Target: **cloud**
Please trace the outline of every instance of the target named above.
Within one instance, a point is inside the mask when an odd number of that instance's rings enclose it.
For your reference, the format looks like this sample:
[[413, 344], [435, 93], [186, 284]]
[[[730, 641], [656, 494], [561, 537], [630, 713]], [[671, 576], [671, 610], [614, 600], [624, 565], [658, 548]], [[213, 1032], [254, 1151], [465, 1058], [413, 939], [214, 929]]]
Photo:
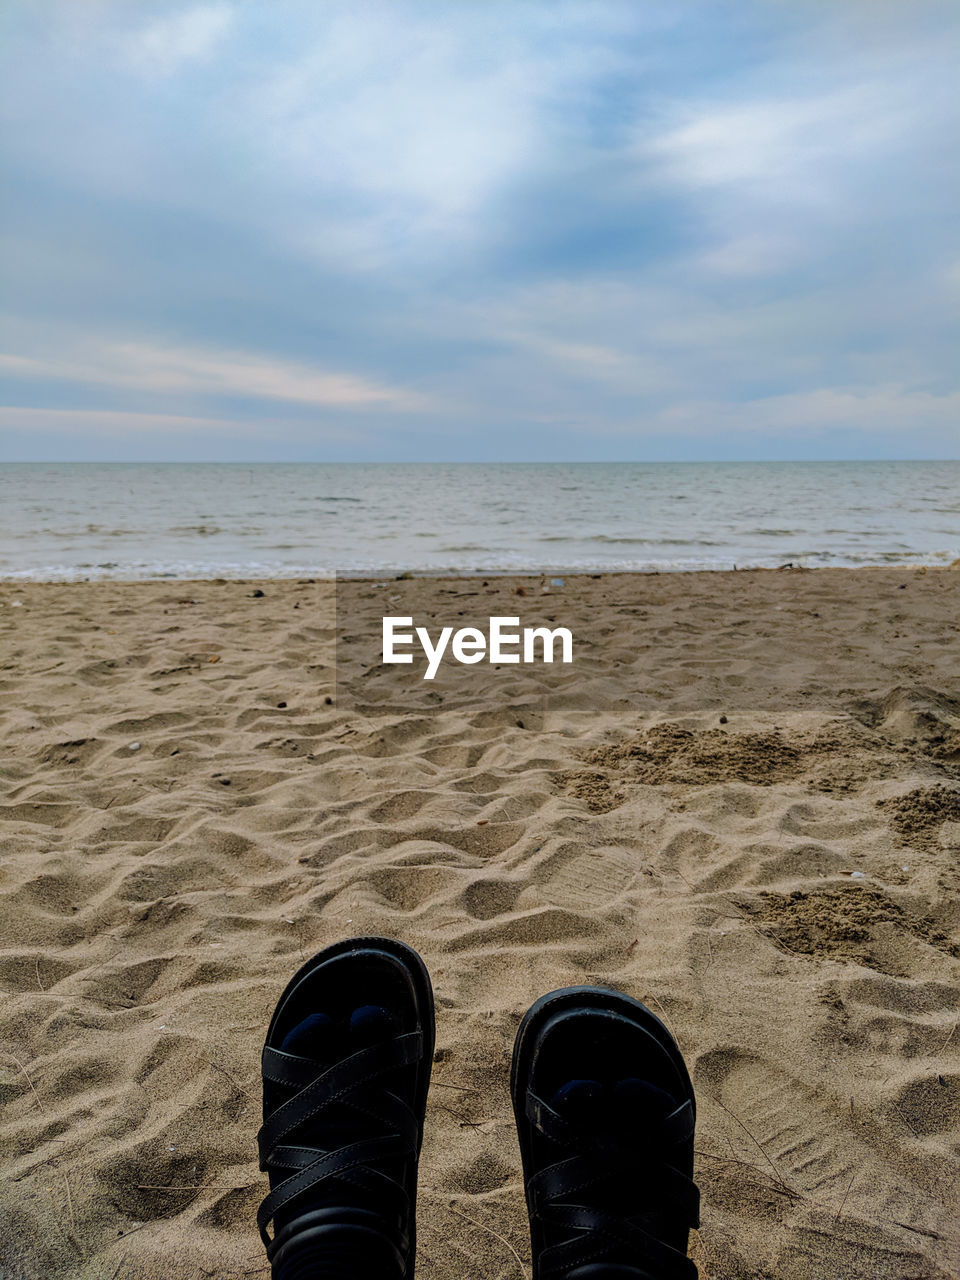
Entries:
[[405, 389], [385, 386], [347, 374], [324, 372], [304, 364], [266, 358], [252, 353], [163, 347], [140, 343], [78, 343], [70, 355], [27, 356], [10, 353], [0, 355], [0, 368], [13, 377], [37, 381], [48, 379], [152, 393], [182, 393], [288, 402], [315, 407], [354, 410], [378, 409], [394, 412], [423, 411], [430, 407], [426, 397]]
[[32, 408], [19, 406], [0, 406], [0, 430], [51, 433], [66, 433], [88, 437], [110, 436], [124, 438], [131, 434], [167, 436], [171, 434], [194, 435], [199, 433], [240, 438], [261, 433], [260, 424], [238, 420], [105, 410]]
[[308, 24], [309, 36], [293, 57], [280, 57], [237, 88], [231, 107], [239, 118], [257, 122], [248, 145], [276, 189], [292, 192], [291, 208], [274, 221], [286, 230], [287, 242], [315, 261], [329, 264], [346, 254], [359, 269], [380, 270], [403, 259], [482, 249], [492, 229], [483, 223], [497, 201], [573, 143], [565, 118], [589, 97], [598, 78], [625, 64], [611, 39], [625, 24], [616, 4], [558, 5], [554, 12], [535, 4], [518, 4], [510, 21], [491, 21], [487, 6], [465, 3], [442, 12], [433, 5], [390, 2], [362, 6], [325, 5]]
[[774, 234], [759, 229], [754, 233], [736, 234], [710, 247], [696, 258], [696, 265], [711, 275], [746, 278], [765, 277], [791, 267], [804, 257], [805, 242], [795, 234], [787, 233]]
[[126, 58], [134, 68], [150, 76], [170, 77], [189, 65], [208, 61], [221, 45], [233, 25], [234, 15], [231, 5], [219, 3], [196, 6], [154, 21], [122, 40], [122, 49]]
[[[902, 420], [903, 450], [943, 447], [956, 375], [950, 296], [956, 281], [953, 67], [959, 24], [955, 5], [745, 4], [734, 18], [713, 3], [518, 2], [508, 6], [416, 0], [185, 3], [51, 0], [43, 21], [29, 4], [9, 5], [0, 92], [9, 192], [0, 213], [0, 246], [10, 263], [6, 307], [16, 318], [2, 368], [28, 403], [84, 411], [94, 400], [141, 416], [258, 423], [265, 457], [277, 441], [275, 413], [287, 416], [292, 439], [313, 415], [348, 423], [357, 456], [454, 456], [475, 445], [563, 457], [574, 438], [585, 456], [594, 438], [616, 439], [637, 456], [657, 431], [689, 434], [709, 458], [737, 432], [762, 447], [764, 430], [810, 452], [820, 430], [855, 431], [866, 457], [879, 439], [888, 453]], [[210, 425], [210, 455], [232, 456], [228, 433]]]
[[813, 436], [828, 431], [856, 431], [868, 436], [895, 434], [909, 442], [914, 433], [929, 433], [955, 448], [960, 447], [960, 391], [941, 394], [912, 390], [893, 384], [868, 387], [826, 387], [804, 392], [765, 397], [736, 404], [697, 402], [676, 404], [655, 414], [656, 427], [697, 435], [713, 435], [727, 431], [772, 435]]
[[663, 365], [641, 351], [628, 351], [584, 341], [568, 340], [550, 333], [548, 321], [540, 331], [508, 331], [501, 336], [522, 358], [532, 356], [540, 358], [546, 367], [547, 377], [579, 380], [605, 387], [622, 394], [639, 395], [663, 390], [666, 373]]
[[849, 163], [865, 163], [876, 150], [887, 150], [891, 143], [910, 133], [913, 122], [887, 85], [859, 85], [850, 89], [804, 98], [762, 99], [684, 112], [688, 119], [649, 141], [649, 152], [660, 159], [665, 177], [695, 188], [734, 187], [742, 191], [763, 189], [780, 199], [821, 200]]

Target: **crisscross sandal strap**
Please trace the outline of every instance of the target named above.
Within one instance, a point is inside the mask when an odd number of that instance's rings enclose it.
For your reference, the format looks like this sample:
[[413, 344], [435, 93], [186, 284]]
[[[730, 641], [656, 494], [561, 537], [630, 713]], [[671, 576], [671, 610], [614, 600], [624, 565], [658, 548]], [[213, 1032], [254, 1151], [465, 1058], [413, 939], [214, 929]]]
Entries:
[[[258, 1134], [261, 1168], [265, 1169], [270, 1161], [270, 1154], [283, 1138], [309, 1121], [327, 1105], [363, 1088], [380, 1076], [397, 1068], [415, 1063], [423, 1054], [423, 1037], [421, 1031], [415, 1031], [366, 1048], [337, 1063], [318, 1075], [314, 1074], [300, 1091], [277, 1108], [264, 1122]], [[279, 1060], [275, 1051], [264, 1049], [264, 1072], [280, 1070], [297, 1079], [306, 1079], [308, 1058], [291, 1062], [291, 1055], [283, 1055], [283, 1061]]]
[[322, 1152], [310, 1163], [282, 1182], [269, 1193], [258, 1210], [257, 1221], [263, 1243], [269, 1246], [270, 1240], [267, 1228], [279, 1210], [314, 1188], [324, 1180], [344, 1174], [354, 1169], [367, 1166], [370, 1162], [388, 1160], [406, 1152], [406, 1144], [394, 1134], [389, 1136], [366, 1139], [335, 1150]]
[[[323, 1201], [316, 1203], [311, 1195], [318, 1183], [312, 1182], [303, 1190], [295, 1193], [310, 1200], [312, 1207], [305, 1206], [282, 1228], [278, 1227], [268, 1251], [281, 1247], [286, 1237], [300, 1236], [309, 1229], [312, 1238], [322, 1220], [324, 1239], [329, 1242], [335, 1238], [340, 1227], [369, 1232], [372, 1226], [375, 1234], [390, 1242], [390, 1251], [397, 1253], [394, 1237], [396, 1224], [404, 1220], [410, 1208], [410, 1202], [406, 1188], [400, 1181], [372, 1165], [359, 1164], [348, 1168], [341, 1168], [322, 1180], [360, 1191], [360, 1200], [355, 1194], [335, 1195], [332, 1187], [323, 1192]], [[290, 1169], [306, 1169], [325, 1153], [309, 1148], [282, 1148], [291, 1154]], [[362, 1203], [372, 1203], [378, 1206], [375, 1210], [361, 1208]]]
[[699, 1222], [700, 1192], [694, 1181], [671, 1165], [659, 1165], [654, 1176], [639, 1175], [629, 1153], [621, 1153], [621, 1158], [611, 1161], [606, 1152], [573, 1156], [541, 1170], [527, 1182], [527, 1193], [531, 1206], [538, 1212], [546, 1212], [557, 1201], [575, 1202], [579, 1193], [615, 1176], [620, 1186], [634, 1184], [644, 1194], [653, 1194], [689, 1227], [698, 1228]]
[[[337, 1110], [349, 1109], [366, 1120], [376, 1122], [382, 1129], [399, 1137], [414, 1151], [418, 1144], [420, 1129], [419, 1120], [403, 1100], [384, 1090], [377, 1091], [370, 1088], [336, 1099]], [[261, 1165], [262, 1170], [286, 1167], [299, 1167], [300, 1157], [288, 1154], [299, 1150], [312, 1151], [314, 1159], [317, 1153], [316, 1143], [279, 1143], [263, 1153]], [[315, 1123], [320, 1113], [316, 1113], [313, 1119]]]
[[[370, 1046], [318, 1073], [317, 1062], [265, 1046], [263, 1054], [264, 1077], [287, 1088], [300, 1086], [298, 1092], [277, 1108], [264, 1122], [258, 1135], [261, 1170], [290, 1171], [290, 1175], [273, 1188], [258, 1210], [258, 1226], [264, 1243], [270, 1245], [268, 1227], [279, 1211], [316, 1189], [320, 1183], [333, 1179], [368, 1188], [376, 1184], [392, 1201], [406, 1203], [407, 1195], [400, 1183], [372, 1165], [415, 1155], [419, 1140], [419, 1121], [404, 1101], [386, 1090], [370, 1087], [382, 1076], [419, 1060], [423, 1052], [423, 1033], [416, 1031]], [[333, 1105], [354, 1110], [388, 1129], [388, 1133], [329, 1150], [299, 1142], [284, 1143], [282, 1139], [302, 1129]]]
[[[622, 1138], [617, 1135], [607, 1138], [572, 1122], [561, 1115], [549, 1104], [531, 1092], [527, 1092], [525, 1109], [527, 1117], [541, 1133], [553, 1141], [564, 1144], [572, 1144], [595, 1151], [605, 1151], [619, 1149], [622, 1145]], [[654, 1121], [658, 1138], [670, 1144], [676, 1144], [692, 1137], [695, 1129], [695, 1113], [692, 1101], [687, 1099], [672, 1111]]]
[[697, 1280], [697, 1268], [692, 1261], [635, 1223], [586, 1206], [554, 1204], [544, 1213], [554, 1225], [579, 1233], [545, 1250], [541, 1256], [540, 1267], [542, 1276], [566, 1276], [569, 1272], [593, 1261], [602, 1262], [612, 1248], [619, 1246], [642, 1258], [644, 1267], [658, 1280]]
[[559, 1144], [586, 1147], [592, 1151], [615, 1150], [615, 1143], [605, 1142], [593, 1131], [589, 1131], [565, 1118], [550, 1105], [531, 1091], [527, 1091], [525, 1102], [525, 1114], [535, 1128], [551, 1140]]
[[[406, 1194], [400, 1184], [378, 1169], [362, 1165], [348, 1164], [334, 1170], [316, 1166], [321, 1157], [334, 1154], [343, 1148], [322, 1149], [309, 1145], [280, 1144], [268, 1152], [268, 1168], [273, 1172], [288, 1170], [295, 1174], [315, 1166], [315, 1181], [309, 1189], [321, 1180], [336, 1179], [354, 1186], [386, 1193], [394, 1199], [406, 1200]], [[390, 1153], [393, 1158], [415, 1156], [419, 1138], [419, 1125], [417, 1119], [403, 1102], [388, 1093], [376, 1100], [377, 1105], [357, 1107], [367, 1117], [373, 1116], [389, 1130], [389, 1137], [394, 1140], [394, 1148]]]
[[[694, 1181], [665, 1160], [650, 1171], [638, 1171], [634, 1154], [625, 1147], [622, 1134], [601, 1134], [567, 1118], [532, 1092], [526, 1093], [525, 1114], [537, 1130], [552, 1142], [574, 1148], [577, 1154], [539, 1170], [526, 1184], [530, 1208], [545, 1222], [568, 1234], [568, 1238], [544, 1250], [539, 1262], [542, 1276], [567, 1276], [572, 1270], [593, 1269], [600, 1280], [605, 1272], [641, 1277], [648, 1274], [656, 1280], [695, 1280], [697, 1269], [686, 1257], [628, 1217], [622, 1217], [577, 1203], [584, 1193], [615, 1177], [621, 1189], [635, 1183], [640, 1196], [653, 1199], [669, 1214], [689, 1227], [699, 1227], [699, 1191]], [[689, 1098], [664, 1116], [651, 1121], [651, 1137], [668, 1149], [690, 1139], [694, 1128], [694, 1108]], [[644, 1260], [641, 1268], [629, 1268], [607, 1261], [617, 1249]]]
[[[413, 1149], [420, 1145], [420, 1120], [402, 1099], [384, 1089], [365, 1089], [354, 1096], [341, 1097], [328, 1105], [337, 1109], [338, 1120], [337, 1132], [348, 1133], [349, 1121], [343, 1119], [344, 1112], [353, 1112], [367, 1122], [372, 1121], [384, 1132], [395, 1134]], [[291, 1142], [279, 1143], [262, 1152], [261, 1170], [275, 1169], [289, 1163], [287, 1154], [300, 1148], [316, 1152], [320, 1145], [314, 1138], [317, 1124], [323, 1125], [323, 1113], [326, 1107], [322, 1107], [310, 1119], [297, 1127], [301, 1134], [301, 1141], [291, 1131]], [[370, 1131], [361, 1128], [356, 1131], [362, 1135]]]

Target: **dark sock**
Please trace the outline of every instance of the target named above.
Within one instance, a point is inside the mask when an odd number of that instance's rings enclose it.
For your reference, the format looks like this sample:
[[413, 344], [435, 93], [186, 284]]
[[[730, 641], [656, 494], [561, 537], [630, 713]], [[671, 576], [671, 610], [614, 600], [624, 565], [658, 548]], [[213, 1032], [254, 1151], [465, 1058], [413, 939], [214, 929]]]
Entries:
[[334, 1042], [338, 1037], [339, 1029], [333, 1019], [323, 1012], [316, 1012], [309, 1015], [286, 1034], [280, 1046], [281, 1051], [322, 1061], [330, 1061], [335, 1047]]
[[564, 1083], [556, 1090], [551, 1099], [551, 1105], [558, 1113], [605, 1128], [611, 1127], [631, 1129], [657, 1122], [674, 1110], [677, 1104], [672, 1095], [648, 1081], [633, 1077], [627, 1077], [607, 1085], [595, 1080], [574, 1078]]

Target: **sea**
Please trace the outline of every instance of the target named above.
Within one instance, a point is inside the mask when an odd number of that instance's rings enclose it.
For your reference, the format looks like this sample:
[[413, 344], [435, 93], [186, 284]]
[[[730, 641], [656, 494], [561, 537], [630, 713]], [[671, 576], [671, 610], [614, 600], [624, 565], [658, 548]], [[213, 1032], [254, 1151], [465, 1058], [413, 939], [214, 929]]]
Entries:
[[513, 572], [687, 571], [779, 566], [944, 565], [960, 559], [960, 461], [532, 463], [528, 464], [14, 463], [0, 465], [0, 578], [18, 580], [253, 578], [395, 573], [454, 574]]

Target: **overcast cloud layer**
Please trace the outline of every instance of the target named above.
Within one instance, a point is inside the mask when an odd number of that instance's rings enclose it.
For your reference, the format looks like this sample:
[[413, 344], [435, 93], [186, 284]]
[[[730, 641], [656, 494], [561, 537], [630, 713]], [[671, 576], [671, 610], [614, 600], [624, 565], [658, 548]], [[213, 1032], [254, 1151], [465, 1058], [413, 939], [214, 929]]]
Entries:
[[950, 0], [803, 0], [730, 3], [306, 2], [122, 3], [109, 0], [8, 0], [0, 20], [4, 169], [0, 430], [5, 457], [29, 459], [500, 459], [960, 457], [956, 312], [960, 289], [956, 68], [960, 51], [960, 8]]

